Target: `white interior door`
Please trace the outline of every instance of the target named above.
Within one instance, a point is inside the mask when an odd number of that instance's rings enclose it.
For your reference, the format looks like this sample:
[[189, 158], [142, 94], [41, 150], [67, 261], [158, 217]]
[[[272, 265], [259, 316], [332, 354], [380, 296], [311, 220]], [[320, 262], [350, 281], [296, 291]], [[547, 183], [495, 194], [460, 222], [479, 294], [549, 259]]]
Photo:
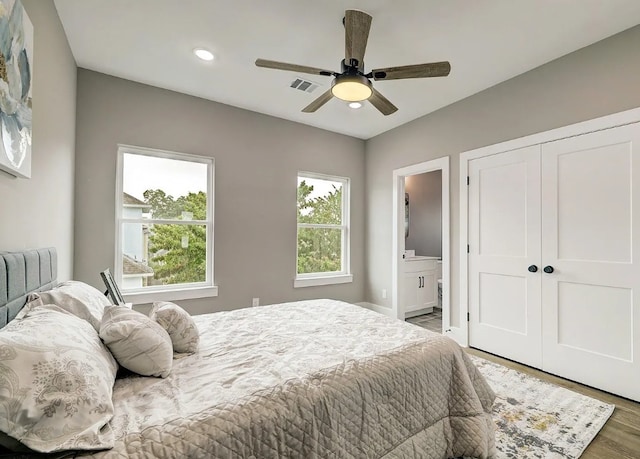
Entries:
[[553, 273], [542, 273], [543, 357], [543, 370], [640, 401], [640, 300], [636, 299], [640, 291], [640, 254], [632, 248], [640, 246], [640, 171], [638, 167], [640, 140], [640, 123], [579, 136], [545, 144], [542, 150], [543, 199], [542, 264], [553, 267]]
[[[542, 363], [541, 351], [540, 274], [540, 146], [534, 146], [472, 160], [469, 164], [469, 249], [468, 264], [469, 299], [469, 345], [540, 368]], [[536, 268], [536, 272], [529, 272], [530, 265]]]

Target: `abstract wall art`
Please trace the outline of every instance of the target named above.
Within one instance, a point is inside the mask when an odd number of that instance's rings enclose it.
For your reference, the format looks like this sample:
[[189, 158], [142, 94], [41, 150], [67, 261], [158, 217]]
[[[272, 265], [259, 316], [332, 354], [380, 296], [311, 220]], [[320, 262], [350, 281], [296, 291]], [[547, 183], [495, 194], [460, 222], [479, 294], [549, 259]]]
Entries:
[[20, 0], [0, 0], [0, 164], [0, 169], [18, 177], [31, 178], [32, 109], [32, 75], [33, 53], [33, 26]]

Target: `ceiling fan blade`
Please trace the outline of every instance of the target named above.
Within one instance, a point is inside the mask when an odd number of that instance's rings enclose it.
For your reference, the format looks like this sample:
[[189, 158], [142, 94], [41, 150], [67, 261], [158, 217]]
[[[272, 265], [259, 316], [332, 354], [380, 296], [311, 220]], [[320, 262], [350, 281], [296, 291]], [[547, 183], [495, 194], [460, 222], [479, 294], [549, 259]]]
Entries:
[[281, 62], [262, 59], [257, 59], [254, 64], [259, 67], [297, 72], [311, 74], [330, 76], [334, 75], [334, 72], [323, 69], [318, 68], [287, 63]]
[[345, 29], [345, 61], [348, 65], [350, 60], [354, 59], [358, 61], [357, 66], [361, 72], [364, 67], [364, 58], [372, 17], [366, 13], [356, 10], [347, 10], [345, 13], [344, 23]]
[[376, 89], [372, 88], [373, 90], [372, 95], [368, 98], [369, 102], [385, 116], [395, 113], [399, 109], [395, 106], [386, 98], [379, 92]]
[[389, 80], [415, 78], [440, 77], [449, 75], [451, 67], [449, 62], [443, 61], [445, 62], [440, 62], [385, 68], [372, 70], [371, 74], [374, 80]]
[[313, 101], [306, 107], [301, 112], [308, 113], [312, 113], [320, 108], [330, 100], [333, 96], [331, 90], [328, 90]]

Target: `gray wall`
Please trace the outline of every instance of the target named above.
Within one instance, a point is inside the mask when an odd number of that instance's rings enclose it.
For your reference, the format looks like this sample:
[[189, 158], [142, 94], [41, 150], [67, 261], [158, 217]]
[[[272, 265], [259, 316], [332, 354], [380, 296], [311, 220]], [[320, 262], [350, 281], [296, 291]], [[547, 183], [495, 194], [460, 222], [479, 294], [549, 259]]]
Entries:
[[[75, 278], [100, 287], [99, 271], [114, 265], [115, 191], [117, 144], [119, 143], [215, 157], [215, 281], [219, 288], [219, 297], [177, 302], [194, 314], [250, 306], [252, 297], [259, 297], [262, 304], [325, 297], [357, 302], [364, 300], [364, 141], [272, 117], [86, 70], [78, 69], [78, 82], [76, 177]], [[351, 177], [351, 265], [354, 283], [320, 287], [293, 288], [296, 266], [296, 190], [298, 170]]]
[[405, 249], [414, 249], [416, 255], [436, 256], [440, 257], [442, 252], [442, 173], [440, 170], [405, 177], [405, 192], [409, 194], [410, 200], [409, 236], [405, 239]]
[[74, 163], [76, 83], [76, 65], [52, 0], [22, 0], [34, 28], [33, 98], [32, 179], [18, 179], [0, 171], [0, 250], [18, 250], [48, 246], [56, 246], [59, 256], [59, 279], [64, 280], [72, 278], [73, 241]]
[[[391, 289], [392, 225], [392, 173], [395, 169], [445, 156], [451, 156], [451, 275], [452, 325], [459, 325], [458, 311], [459, 299], [459, 154], [465, 151], [633, 108], [640, 106], [640, 25], [573, 53], [367, 141], [366, 181], [367, 213], [367, 301], [389, 307], [391, 295], [382, 300], [381, 289]], [[452, 62], [452, 75], [455, 71], [455, 62]]]

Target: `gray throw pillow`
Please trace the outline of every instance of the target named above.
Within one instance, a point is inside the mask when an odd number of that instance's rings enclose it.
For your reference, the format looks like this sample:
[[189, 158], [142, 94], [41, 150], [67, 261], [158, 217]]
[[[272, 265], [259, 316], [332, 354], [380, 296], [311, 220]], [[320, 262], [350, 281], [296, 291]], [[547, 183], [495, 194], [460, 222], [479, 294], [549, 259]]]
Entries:
[[173, 359], [173, 351], [170, 337], [162, 327], [145, 315], [124, 306], [106, 306], [100, 327], [100, 336], [120, 365], [140, 375], [166, 377], [171, 371]]
[[179, 306], [170, 302], [154, 302], [153, 307], [149, 315], [150, 318], [155, 321], [166, 330], [170, 337], [173, 345], [174, 352], [181, 353], [195, 353], [198, 349], [200, 336], [196, 325], [189, 313]]

